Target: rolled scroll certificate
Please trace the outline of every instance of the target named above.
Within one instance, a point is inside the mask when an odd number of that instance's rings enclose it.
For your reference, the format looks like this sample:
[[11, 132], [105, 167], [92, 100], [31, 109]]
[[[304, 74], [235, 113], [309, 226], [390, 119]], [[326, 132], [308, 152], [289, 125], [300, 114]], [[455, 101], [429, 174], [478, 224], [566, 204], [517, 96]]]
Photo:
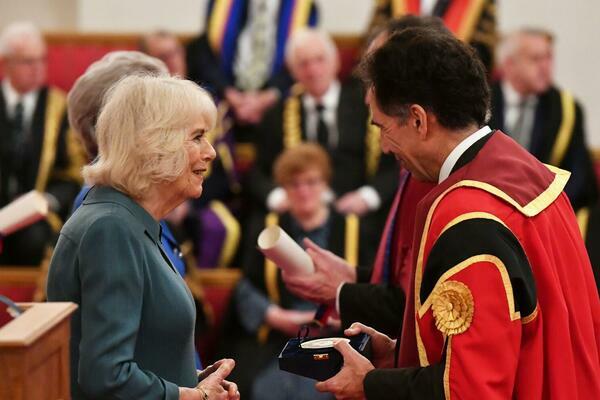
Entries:
[[272, 226], [264, 229], [258, 237], [258, 246], [261, 252], [278, 267], [290, 274], [310, 274], [314, 272], [314, 267], [310, 257], [280, 226]]

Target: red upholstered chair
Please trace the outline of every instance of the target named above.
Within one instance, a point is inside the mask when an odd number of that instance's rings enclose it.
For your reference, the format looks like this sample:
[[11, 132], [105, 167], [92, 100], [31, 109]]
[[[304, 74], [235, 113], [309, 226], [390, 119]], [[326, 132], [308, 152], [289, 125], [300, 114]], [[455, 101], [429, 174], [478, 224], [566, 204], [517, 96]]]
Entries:
[[75, 81], [87, 68], [92, 63], [98, 60], [109, 52], [117, 50], [130, 50], [135, 49], [135, 46], [124, 44], [107, 45], [87, 43], [55, 43], [48, 46], [48, 82], [52, 85], [57, 87], [67, 92], [72, 86]]
[[206, 332], [200, 335], [197, 345], [201, 358], [205, 365], [214, 361], [214, 351], [215, 351], [224, 316], [229, 305], [230, 298], [233, 290], [241, 276], [241, 271], [236, 268], [218, 268], [214, 269], [197, 269], [187, 275], [186, 280], [194, 295], [196, 291], [194, 287], [199, 286], [202, 288], [202, 299], [205, 306], [205, 312], [208, 311], [210, 322], [210, 329]]
[[[5, 296], [16, 302], [29, 302], [33, 300], [37, 285], [40, 269], [39, 267], [16, 267], [14, 268], [3, 266], [0, 269], [0, 294]], [[6, 306], [0, 305], [0, 328], [13, 319], [6, 311]]]

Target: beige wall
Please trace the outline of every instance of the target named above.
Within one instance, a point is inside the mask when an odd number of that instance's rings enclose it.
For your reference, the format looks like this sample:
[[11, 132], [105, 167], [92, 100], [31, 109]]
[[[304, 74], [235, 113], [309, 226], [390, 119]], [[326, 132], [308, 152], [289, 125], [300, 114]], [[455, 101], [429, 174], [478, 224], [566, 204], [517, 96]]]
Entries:
[[83, 31], [101, 32], [105, 31], [120, 32], [137, 32], [161, 28], [167, 29], [181, 33], [195, 32], [200, 30], [206, 2], [205, 0], [77, 0], [79, 4], [78, 20], [79, 28]]
[[[600, 68], [600, 25], [596, 22], [600, 13], [600, 0], [573, 0], [567, 1], [547, 0], [497, 0], [500, 28], [507, 30], [527, 24], [548, 28], [556, 34], [556, 79], [559, 85], [570, 89], [583, 104], [586, 112], [589, 142], [595, 147], [600, 147], [600, 113], [595, 111], [600, 109], [600, 80], [595, 77]], [[12, 20], [30, 17], [44, 29], [53, 30], [68, 30], [76, 28], [82, 31], [106, 32], [138, 32], [161, 27], [181, 33], [197, 32], [204, 27], [202, 22], [206, 0], [0, 0], [0, 27]], [[361, 33], [367, 25], [375, 0], [320, 0], [322, 27], [336, 33]]]
[[[104, 31], [133, 32], [150, 29], [154, 27], [163, 27], [181, 33], [196, 32], [203, 28], [203, 18], [207, 1], [202, 0], [75, 0], [79, 5], [78, 24], [81, 29], [87, 31]], [[367, 25], [371, 12], [372, 0], [320, 0], [320, 8], [322, 25], [334, 33], [352, 33], [361, 32]]]
[[0, 0], [0, 28], [15, 20], [28, 20], [32, 21], [45, 30], [74, 30], [77, 26], [77, 9], [79, 0]]

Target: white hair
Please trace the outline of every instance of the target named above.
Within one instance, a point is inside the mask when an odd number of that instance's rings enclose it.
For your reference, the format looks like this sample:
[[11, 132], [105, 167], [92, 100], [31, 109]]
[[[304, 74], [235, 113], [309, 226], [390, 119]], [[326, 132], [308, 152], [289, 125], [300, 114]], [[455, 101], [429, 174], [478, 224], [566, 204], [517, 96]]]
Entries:
[[165, 64], [160, 60], [136, 51], [115, 51], [107, 54], [101, 59], [90, 65], [84, 74], [79, 77], [68, 94], [68, 114], [70, 125], [80, 136], [90, 159], [96, 157], [97, 146], [94, 127], [101, 109], [104, 96], [110, 87], [126, 76], [135, 74], [140, 75], [168, 75], [168, 70]]
[[337, 47], [329, 34], [323, 30], [312, 28], [302, 28], [293, 33], [288, 42], [285, 51], [285, 60], [288, 66], [293, 65], [296, 52], [298, 48], [309, 45], [317, 41], [323, 43], [328, 54], [333, 58], [337, 57], [338, 53]]
[[507, 60], [515, 55], [519, 49], [522, 39], [526, 36], [534, 36], [543, 37], [551, 43], [554, 41], [553, 35], [548, 31], [543, 29], [528, 27], [524, 27], [503, 35], [496, 49], [496, 55], [497, 65], [502, 66], [507, 62]]
[[24, 40], [30, 40], [37, 41], [40, 43], [45, 43], [42, 35], [38, 28], [32, 23], [28, 21], [20, 21], [18, 22], [14, 22], [5, 27], [0, 35], [0, 57], [5, 57], [11, 55], [14, 50], [15, 45]]
[[143, 198], [149, 188], [160, 182], [171, 182], [181, 175], [188, 162], [184, 144], [186, 137], [198, 116], [202, 118], [208, 131], [214, 127], [216, 119], [216, 107], [209, 94], [193, 82], [170, 76], [130, 75], [117, 82], [106, 94], [103, 107], [96, 125], [96, 135], [98, 146], [98, 156], [95, 162], [83, 168], [83, 176], [88, 184], [111, 186], [137, 199]]

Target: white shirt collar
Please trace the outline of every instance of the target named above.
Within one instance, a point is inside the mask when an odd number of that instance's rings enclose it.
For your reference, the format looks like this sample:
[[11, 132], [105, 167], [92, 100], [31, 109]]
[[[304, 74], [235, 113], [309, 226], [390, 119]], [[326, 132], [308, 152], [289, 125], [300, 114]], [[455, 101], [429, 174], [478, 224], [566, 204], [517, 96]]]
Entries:
[[2, 80], [1, 88], [6, 104], [6, 109], [8, 116], [12, 118], [14, 113], [14, 110], [18, 102], [21, 101], [23, 105], [25, 122], [28, 124], [32, 117], [37, 100], [39, 91], [37, 90], [31, 91], [21, 96], [12, 86], [8, 78]]
[[432, 15], [434, 9], [436, 4], [437, 4], [437, 0], [421, 0], [420, 3], [420, 15], [428, 15], [426, 16]]
[[502, 92], [504, 99], [505, 104], [513, 106], [518, 106], [521, 101], [522, 97], [513, 87], [507, 80], [502, 80], [501, 83]]
[[[341, 88], [339, 81], [335, 80], [330, 84], [328, 89], [321, 99], [320, 104], [322, 104], [326, 110], [335, 110], [338, 106]], [[309, 110], [313, 110], [316, 108], [317, 100], [313, 96], [306, 92], [303, 98], [303, 104], [305, 108]]]
[[464, 152], [480, 139], [491, 132], [491, 128], [486, 125], [477, 131], [467, 137], [462, 141], [452, 150], [443, 163], [439, 174], [438, 183], [440, 183], [447, 179], [455, 165]]
[[525, 99], [529, 104], [536, 99], [536, 95], [532, 94], [524, 96], [517, 92], [512, 85], [506, 80], [502, 80], [500, 84], [501, 84], [502, 93], [503, 95], [505, 104], [516, 107], [520, 106]]

